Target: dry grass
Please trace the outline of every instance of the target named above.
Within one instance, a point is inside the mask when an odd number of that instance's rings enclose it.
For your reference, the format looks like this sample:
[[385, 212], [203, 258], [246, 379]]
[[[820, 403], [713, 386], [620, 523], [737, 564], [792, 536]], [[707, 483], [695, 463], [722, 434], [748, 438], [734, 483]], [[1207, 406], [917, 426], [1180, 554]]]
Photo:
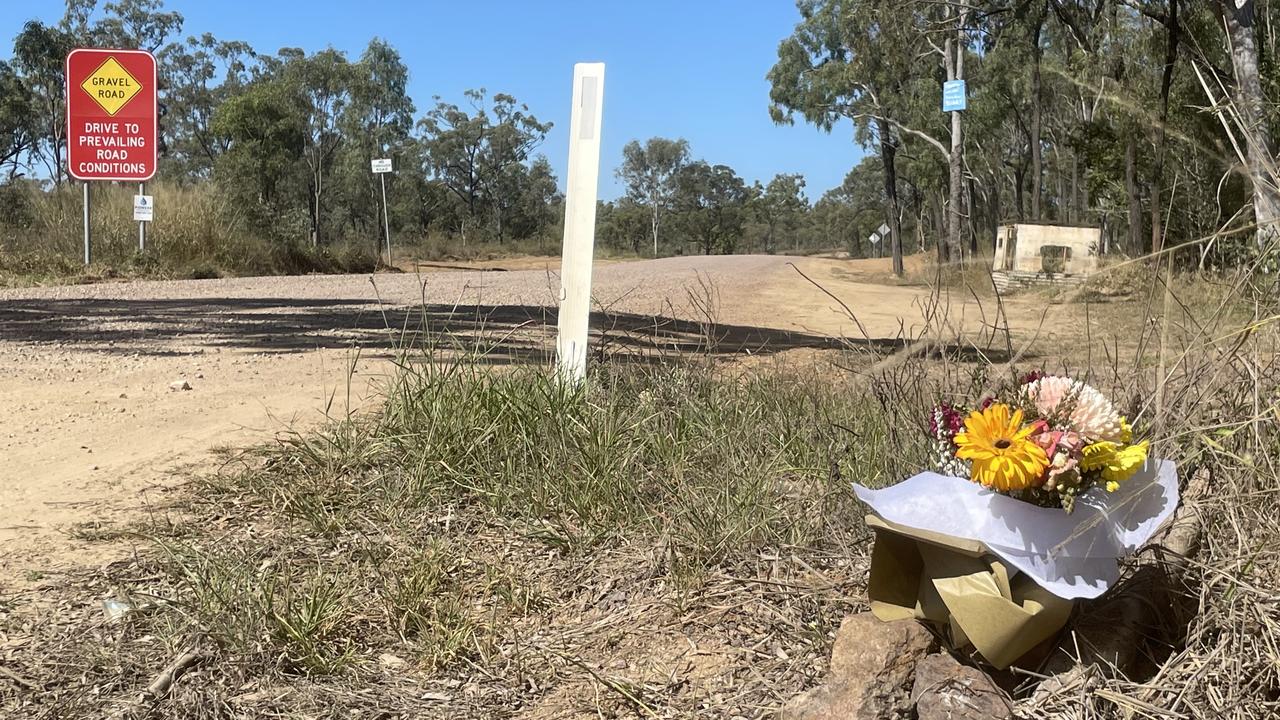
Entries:
[[83, 266], [82, 199], [79, 186], [44, 191], [19, 183], [0, 188], [0, 286], [72, 281], [81, 282], [117, 278], [206, 278], [227, 275], [373, 271], [377, 263], [372, 242], [360, 245], [347, 242], [315, 249], [301, 241], [307, 236], [305, 218], [274, 217], [269, 224], [276, 236], [267, 237], [251, 229], [258, 226], [211, 186], [153, 185], [146, 190], [155, 198], [155, 221], [148, 226], [147, 250], [138, 251], [138, 225], [132, 221], [133, 196], [137, 194], [137, 187], [96, 183], [92, 188], [92, 265]]

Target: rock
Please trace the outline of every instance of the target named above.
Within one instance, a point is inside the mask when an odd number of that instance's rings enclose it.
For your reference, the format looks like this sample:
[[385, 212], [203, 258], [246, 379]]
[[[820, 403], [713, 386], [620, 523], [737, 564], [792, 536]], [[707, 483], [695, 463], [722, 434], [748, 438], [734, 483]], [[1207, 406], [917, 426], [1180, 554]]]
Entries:
[[1012, 720], [1013, 715], [1009, 701], [987, 674], [975, 668], [963, 665], [947, 653], [927, 656], [918, 664], [911, 696], [920, 720]]
[[193, 389], [190, 383], [186, 379], [175, 381], [169, 384], [169, 390], [174, 392], [183, 391], [189, 391]]
[[378, 661], [381, 666], [389, 670], [397, 670], [403, 668], [407, 664], [405, 660], [391, 653], [384, 653], [379, 655]]
[[868, 612], [846, 617], [838, 632], [833, 648], [829, 674], [825, 684], [793, 699], [781, 710], [783, 720], [887, 720], [910, 717], [911, 699], [910, 690], [917, 663], [926, 656], [934, 643], [934, 637], [914, 619], [884, 623]]

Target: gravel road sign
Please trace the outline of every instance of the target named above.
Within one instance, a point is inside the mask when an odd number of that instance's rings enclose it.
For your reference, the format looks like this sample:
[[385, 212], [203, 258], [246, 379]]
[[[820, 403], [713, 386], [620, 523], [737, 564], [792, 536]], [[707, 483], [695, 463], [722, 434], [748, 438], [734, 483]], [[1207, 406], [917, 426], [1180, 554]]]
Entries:
[[155, 176], [157, 163], [157, 117], [158, 113], [156, 60], [151, 53], [137, 50], [116, 50], [77, 48], [66, 57], [66, 80], [68, 163], [70, 174], [77, 179], [144, 182]]

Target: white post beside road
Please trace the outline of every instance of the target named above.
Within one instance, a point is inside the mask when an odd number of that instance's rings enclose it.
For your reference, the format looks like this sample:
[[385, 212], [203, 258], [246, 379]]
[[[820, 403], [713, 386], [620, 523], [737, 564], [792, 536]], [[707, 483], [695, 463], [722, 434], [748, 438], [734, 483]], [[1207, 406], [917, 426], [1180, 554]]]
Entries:
[[596, 210], [605, 65], [601, 63], [579, 63], [574, 66], [573, 100], [570, 128], [570, 145], [566, 189], [564, 234], [562, 252], [560, 305], [558, 318], [557, 369], [562, 379], [576, 384], [585, 378], [586, 370]]
[[393, 172], [394, 167], [393, 158], [376, 158], [371, 161], [371, 169], [373, 173], [379, 176], [381, 187], [383, 223], [384, 228], [386, 263], [389, 268], [392, 264], [392, 253], [391, 238], [389, 228], [389, 212], [387, 204], [385, 178], [387, 173]]
[[381, 185], [382, 205], [384, 224], [384, 230], [386, 257], [386, 262], [388, 267], [392, 267], [392, 251], [391, 238], [389, 228], [389, 214], [387, 204], [385, 179], [386, 173], [380, 173], [379, 176]]

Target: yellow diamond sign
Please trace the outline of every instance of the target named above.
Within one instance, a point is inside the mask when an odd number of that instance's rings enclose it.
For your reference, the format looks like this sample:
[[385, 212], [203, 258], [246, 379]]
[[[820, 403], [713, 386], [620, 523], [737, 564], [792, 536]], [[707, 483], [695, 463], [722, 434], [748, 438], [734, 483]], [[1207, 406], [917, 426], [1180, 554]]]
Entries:
[[113, 116], [143, 89], [136, 79], [113, 57], [109, 57], [101, 66], [87, 77], [81, 86], [109, 115]]

